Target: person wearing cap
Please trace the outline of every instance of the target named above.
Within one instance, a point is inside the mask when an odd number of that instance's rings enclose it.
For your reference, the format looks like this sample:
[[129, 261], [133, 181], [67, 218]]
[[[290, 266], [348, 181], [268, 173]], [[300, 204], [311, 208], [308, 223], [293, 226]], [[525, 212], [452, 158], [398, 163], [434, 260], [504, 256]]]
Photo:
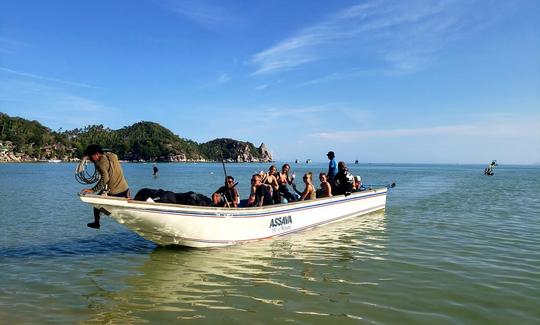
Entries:
[[[92, 162], [94, 163], [96, 171], [100, 174], [100, 178], [97, 184], [92, 188], [86, 188], [81, 191], [82, 195], [90, 193], [101, 194], [106, 194], [109, 196], [129, 198], [129, 189], [128, 184], [124, 177], [123, 171], [116, 154], [109, 152], [105, 153], [99, 145], [93, 144], [88, 145], [83, 154], [85, 156]], [[88, 227], [98, 229], [100, 228], [100, 210], [94, 208], [94, 222], [86, 224]]]
[[329, 167], [327, 175], [327, 180], [332, 184], [336, 175], [337, 175], [338, 171], [337, 165], [335, 159], [335, 155], [333, 151], [329, 151], [327, 154], [327, 156], [330, 161], [329, 163]]

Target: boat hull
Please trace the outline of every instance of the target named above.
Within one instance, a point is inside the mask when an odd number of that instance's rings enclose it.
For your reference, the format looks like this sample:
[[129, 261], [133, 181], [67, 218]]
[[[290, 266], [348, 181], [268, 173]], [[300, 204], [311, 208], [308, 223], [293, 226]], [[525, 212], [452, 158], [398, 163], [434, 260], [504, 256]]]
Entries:
[[104, 196], [88, 195], [80, 196], [81, 200], [101, 210], [117, 221], [145, 238], [159, 245], [179, 245], [193, 247], [206, 247], [223, 246], [264, 239], [276, 236], [282, 236], [314, 227], [348, 218], [365, 214], [385, 208], [387, 189], [382, 188], [355, 193], [350, 195], [261, 207], [247, 208], [230, 208], [204, 207], [157, 203], [144, 202]]

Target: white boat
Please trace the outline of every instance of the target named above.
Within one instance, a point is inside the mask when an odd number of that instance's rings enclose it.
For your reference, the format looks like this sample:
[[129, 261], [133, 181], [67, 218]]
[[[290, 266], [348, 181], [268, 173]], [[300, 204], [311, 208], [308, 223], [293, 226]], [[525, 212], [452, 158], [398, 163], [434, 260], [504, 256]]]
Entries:
[[59, 163], [63, 161], [59, 159], [48, 159], [50, 160], [46, 160], [50, 163]]
[[148, 202], [96, 195], [80, 195], [81, 200], [101, 210], [117, 221], [146, 239], [163, 246], [170, 245], [179, 245], [193, 247], [210, 247], [230, 245], [285, 235], [344, 219], [361, 215], [385, 208], [387, 188], [378, 188], [354, 193], [347, 196], [341, 195], [327, 198], [259, 207], [237, 208], [206, 207]]

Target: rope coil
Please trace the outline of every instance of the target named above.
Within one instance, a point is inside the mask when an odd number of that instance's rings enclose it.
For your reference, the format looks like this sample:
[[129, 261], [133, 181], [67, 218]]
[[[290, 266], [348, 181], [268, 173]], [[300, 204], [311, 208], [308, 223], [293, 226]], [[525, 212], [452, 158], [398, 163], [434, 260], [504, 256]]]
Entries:
[[87, 167], [89, 160], [87, 157], [84, 157], [79, 163], [76, 168], [75, 175], [76, 180], [81, 184], [92, 184], [97, 182], [100, 180], [101, 176], [94, 167], [94, 172], [91, 174], [87, 169]]

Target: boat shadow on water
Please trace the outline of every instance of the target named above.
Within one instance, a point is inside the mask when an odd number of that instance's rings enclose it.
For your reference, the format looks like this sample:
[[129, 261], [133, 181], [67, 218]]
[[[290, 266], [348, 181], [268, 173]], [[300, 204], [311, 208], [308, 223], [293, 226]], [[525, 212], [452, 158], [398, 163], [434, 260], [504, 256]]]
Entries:
[[59, 257], [107, 255], [112, 253], [149, 254], [157, 245], [144, 239], [136, 234], [126, 231], [113, 233], [101, 234], [94, 237], [78, 238], [56, 241], [51, 243], [32, 245], [22, 245], [14, 247], [8, 247], [0, 250], [0, 258], [36, 258]]

